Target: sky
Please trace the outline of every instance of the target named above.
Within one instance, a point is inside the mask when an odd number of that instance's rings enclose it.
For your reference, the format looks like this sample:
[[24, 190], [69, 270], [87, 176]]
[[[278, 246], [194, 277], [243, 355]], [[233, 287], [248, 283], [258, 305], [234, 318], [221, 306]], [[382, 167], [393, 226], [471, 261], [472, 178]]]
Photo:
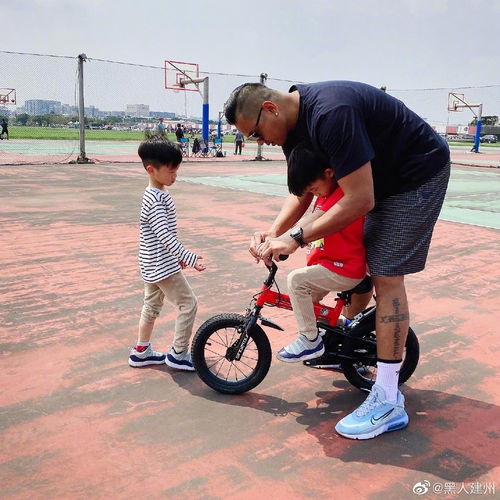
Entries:
[[[261, 72], [268, 73], [268, 86], [286, 91], [293, 82], [310, 82], [336, 79], [362, 81], [378, 87], [385, 85], [390, 93], [429, 120], [454, 123], [466, 122], [473, 118], [470, 111], [449, 114], [447, 110], [447, 94], [453, 89], [464, 94], [468, 103], [482, 102], [484, 115], [500, 115], [500, 54], [499, 50], [500, 0], [308, 0], [255, 0], [248, 2], [217, 0], [162, 1], [154, 0], [0, 0], [3, 21], [0, 51], [76, 56], [84, 52], [90, 59], [85, 65], [86, 105], [92, 104], [102, 109], [125, 109], [126, 104], [146, 103], [154, 110], [201, 115], [201, 96], [195, 92], [173, 92], [164, 89], [164, 60], [172, 60], [198, 63], [203, 76], [208, 73], [210, 84], [210, 117], [216, 117], [233, 87], [247, 81], [258, 81]], [[33, 57], [0, 53], [0, 87], [16, 87], [20, 105], [28, 98], [54, 99], [71, 104], [75, 101], [75, 60]], [[152, 66], [145, 68], [103, 62], [98, 59]]]

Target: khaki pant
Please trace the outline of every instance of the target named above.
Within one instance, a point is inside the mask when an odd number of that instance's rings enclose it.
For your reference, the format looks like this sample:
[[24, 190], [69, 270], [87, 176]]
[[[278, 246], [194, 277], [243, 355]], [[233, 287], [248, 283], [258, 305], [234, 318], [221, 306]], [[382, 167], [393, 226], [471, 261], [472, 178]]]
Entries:
[[331, 271], [323, 266], [319, 265], [314, 265], [296, 269], [288, 275], [287, 282], [290, 299], [298, 326], [298, 332], [304, 334], [311, 340], [316, 338], [317, 334], [316, 318], [314, 312], [313, 302], [318, 302], [324, 298], [327, 294], [333, 291], [338, 292], [348, 290], [356, 286], [363, 279], [354, 279], [343, 276]]
[[161, 310], [164, 302], [164, 297], [169, 302], [177, 307], [179, 312], [175, 321], [175, 330], [173, 344], [176, 352], [181, 352], [188, 348], [190, 339], [197, 310], [197, 299], [182, 271], [156, 283], [145, 283], [144, 304], [141, 313], [141, 318], [146, 322], [154, 322]]

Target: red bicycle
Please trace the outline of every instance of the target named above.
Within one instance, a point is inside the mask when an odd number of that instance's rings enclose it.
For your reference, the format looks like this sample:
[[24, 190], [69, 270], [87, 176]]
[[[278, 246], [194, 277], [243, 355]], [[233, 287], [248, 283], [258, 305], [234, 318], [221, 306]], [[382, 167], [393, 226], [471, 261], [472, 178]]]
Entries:
[[[230, 394], [239, 394], [253, 389], [264, 379], [271, 365], [272, 352], [268, 337], [260, 325], [276, 329], [283, 330], [279, 325], [261, 316], [262, 309], [266, 306], [292, 310], [289, 296], [280, 292], [275, 279], [278, 268], [274, 262], [268, 267], [269, 273], [260, 290], [253, 298], [245, 314], [220, 314], [211, 318], [201, 325], [193, 339], [191, 355], [199, 377], [209, 386], [218, 392]], [[331, 307], [318, 303], [313, 303], [320, 333], [324, 336], [325, 352], [319, 359], [303, 362], [309, 366], [340, 365], [341, 370], [348, 381], [359, 389], [370, 390], [376, 378], [376, 364], [377, 360], [375, 326], [376, 306], [372, 306], [356, 316], [348, 326], [336, 326], [343, 306], [350, 304], [352, 295], [367, 293], [372, 289], [371, 277], [366, 276], [364, 280], [353, 289], [338, 293], [335, 306]], [[419, 343], [413, 330], [409, 328], [399, 380], [400, 385], [410, 378], [417, 366], [419, 357]], [[271, 288], [276, 284], [277, 292]]]

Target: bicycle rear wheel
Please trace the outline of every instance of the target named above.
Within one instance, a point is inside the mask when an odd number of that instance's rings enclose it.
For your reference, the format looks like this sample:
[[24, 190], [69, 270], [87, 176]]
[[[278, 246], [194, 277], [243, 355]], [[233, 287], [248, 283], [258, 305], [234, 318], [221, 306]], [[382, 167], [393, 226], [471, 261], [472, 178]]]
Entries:
[[[373, 365], [368, 365], [351, 361], [341, 361], [341, 368], [344, 375], [349, 382], [356, 387], [363, 390], [370, 390], [375, 382], [377, 370], [376, 365], [376, 348], [375, 348]], [[403, 354], [403, 362], [400, 370], [399, 379], [399, 385], [405, 383], [413, 374], [418, 364], [419, 356], [419, 342], [413, 330], [409, 327], [408, 335], [406, 340], [405, 347]], [[369, 339], [374, 341], [376, 340], [375, 331], [370, 332], [363, 332], [359, 338]]]
[[246, 321], [244, 316], [237, 314], [222, 314], [213, 317], [205, 322], [198, 330], [192, 342], [191, 356], [199, 377], [210, 387], [219, 392], [229, 394], [237, 394], [249, 391], [258, 385], [265, 377], [270, 367], [272, 355], [271, 347], [267, 336], [260, 326], [255, 325], [249, 333], [249, 340], [239, 360], [231, 358], [231, 349], [243, 333]]

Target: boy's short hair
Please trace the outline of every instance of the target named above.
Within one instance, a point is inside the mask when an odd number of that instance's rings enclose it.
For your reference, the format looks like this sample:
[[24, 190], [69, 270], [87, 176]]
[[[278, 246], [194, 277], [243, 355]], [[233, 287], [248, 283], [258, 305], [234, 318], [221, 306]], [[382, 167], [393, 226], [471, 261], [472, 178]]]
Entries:
[[298, 144], [291, 152], [287, 161], [288, 166], [287, 175], [287, 181], [289, 192], [297, 196], [302, 196], [305, 192], [307, 187], [313, 182], [322, 177], [326, 169], [330, 168], [328, 163], [302, 144]]
[[164, 165], [167, 165], [173, 168], [177, 168], [182, 161], [182, 153], [178, 145], [162, 137], [155, 136], [142, 142], [141, 143], [138, 149], [138, 154], [140, 157], [145, 169], [148, 165], [152, 165], [154, 168], [158, 168]]

